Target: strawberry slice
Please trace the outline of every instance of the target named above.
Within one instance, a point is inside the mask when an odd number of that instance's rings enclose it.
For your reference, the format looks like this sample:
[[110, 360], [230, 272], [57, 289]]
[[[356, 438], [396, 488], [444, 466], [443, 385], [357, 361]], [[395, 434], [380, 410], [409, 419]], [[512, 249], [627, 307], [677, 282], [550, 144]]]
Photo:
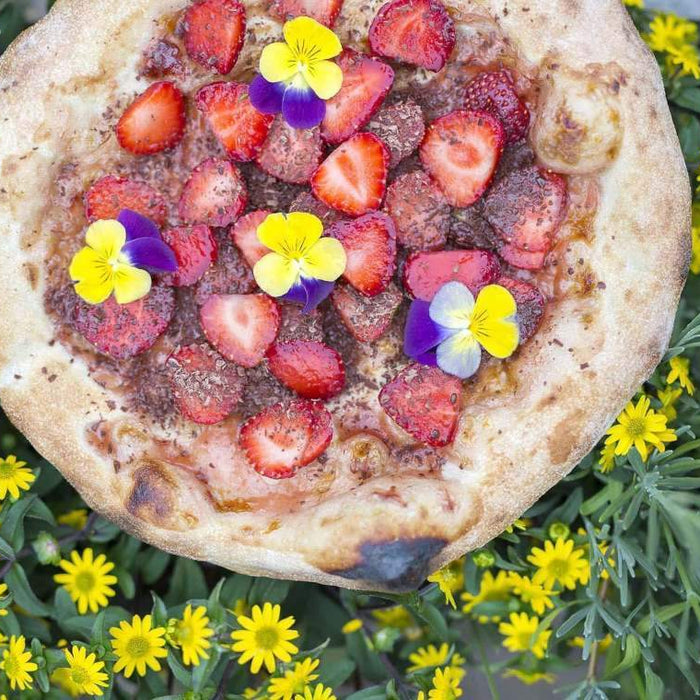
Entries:
[[379, 402], [386, 413], [402, 428], [417, 440], [434, 447], [443, 447], [453, 442], [457, 427], [460, 411], [462, 388], [460, 379], [447, 375], [438, 368], [416, 364], [412, 364], [405, 368], [390, 382], [384, 386], [379, 395]]
[[249, 213], [239, 219], [229, 232], [232, 240], [241, 252], [249, 266], [253, 268], [256, 262], [271, 251], [259, 241], [257, 234], [257, 228], [266, 219], [270, 212], [263, 210], [258, 210]]
[[269, 370], [283, 384], [303, 398], [327, 400], [340, 393], [345, 385], [345, 370], [342, 358], [337, 351], [323, 343], [319, 342], [297, 340], [289, 342], [278, 342], [272, 345], [267, 354]]
[[457, 110], [436, 120], [429, 126], [420, 150], [420, 156], [426, 170], [432, 175], [453, 207], [466, 207], [472, 205], [481, 197], [491, 182], [499, 162], [505, 143], [505, 131], [499, 119], [487, 113]]
[[389, 170], [396, 168], [400, 162], [416, 151], [420, 145], [425, 135], [425, 126], [422, 109], [414, 100], [409, 99], [387, 106], [383, 106], [368, 123], [366, 130], [378, 136], [387, 147], [390, 153]]
[[186, 122], [184, 97], [179, 88], [169, 80], [154, 83], [136, 98], [124, 112], [118, 122], [116, 128], [117, 139], [122, 148], [137, 155], [151, 155], [173, 147], [178, 144], [184, 135]]
[[517, 303], [517, 312], [516, 316], [520, 331], [520, 344], [524, 343], [536, 333], [542, 321], [545, 311], [546, 301], [544, 296], [537, 287], [527, 282], [506, 277], [501, 277], [497, 283], [510, 291]]
[[270, 4], [269, 11], [270, 15], [281, 21], [300, 16], [307, 16], [312, 18], [332, 29], [343, 5], [343, 0], [272, 0]]
[[217, 82], [202, 87], [197, 93], [195, 99], [197, 107], [204, 115], [212, 131], [232, 159], [239, 161], [250, 161], [256, 157], [266, 139], [275, 116], [260, 113], [251, 105], [248, 95], [248, 86], [240, 83], [232, 82]]
[[182, 415], [198, 424], [209, 425], [219, 423], [229, 416], [241, 401], [245, 384], [245, 376], [241, 369], [227, 362], [221, 355], [205, 344], [181, 347], [168, 357], [166, 364], [170, 385], [177, 407]]
[[453, 210], [449, 237], [451, 242], [458, 248], [469, 249], [476, 248], [490, 250], [496, 250], [500, 244], [500, 238], [489, 224], [481, 215], [479, 205], [472, 207]]
[[217, 237], [218, 257], [215, 263], [208, 268], [195, 287], [195, 300], [198, 305], [204, 304], [212, 295], [221, 294], [248, 294], [257, 290], [257, 286], [253, 277], [252, 271], [239, 252], [227, 236]]
[[519, 98], [510, 73], [504, 69], [496, 72], [481, 73], [469, 82], [466, 89], [465, 107], [470, 110], [486, 112], [492, 114], [500, 119], [505, 128], [507, 144], [514, 144], [525, 138], [530, 124], [530, 114], [528, 108]]
[[565, 217], [568, 203], [567, 182], [563, 177], [540, 167], [534, 166], [512, 172], [495, 184], [485, 199], [483, 215], [500, 235], [505, 244], [509, 244], [526, 252], [546, 252], [551, 248], [554, 237]]
[[112, 296], [100, 305], [91, 305], [79, 300], [74, 309], [73, 324], [76, 330], [80, 333], [101, 352], [115, 359], [124, 359], [133, 357], [151, 348], [168, 326], [176, 309], [173, 289], [159, 285], [153, 287], [148, 295], [134, 302], [122, 305], [117, 303]]
[[205, 302], [200, 311], [200, 318], [204, 332], [211, 344], [227, 359], [249, 368], [257, 366], [277, 336], [280, 322], [280, 313], [277, 303], [270, 297], [260, 294], [232, 294], [228, 295], [213, 295]]
[[387, 190], [385, 208], [395, 222], [398, 242], [408, 248], [416, 250], [441, 248], [445, 246], [451, 222], [450, 215], [451, 209], [444, 196], [433, 180], [422, 169], [403, 175], [394, 181]]
[[456, 41], [455, 25], [442, 2], [438, 0], [391, 0], [382, 6], [373, 21], [369, 31], [369, 42], [374, 53], [389, 58], [419, 66], [432, 71], [438, 71], [442, 69], [453, 49]]
[[373, 342], [380, 338], [389, 328], [395, 314], [403, 299], [402, 292], [391, 282], [385, 291], [373, 297], [369, 298], [359, 294], [347, 285], [336, 285], [331, 296], [331, 300], [341, 319], [352, 335], [360, 342]]
[[302, 212], [311, 213], [318, 217], [323, 223], [325, 227], [342, 219], [339, 212], [316, 199], [310, 191], [303, 191], [290, 203], [289, 212], [297, 211]]
[[281, 308], [281, 323], [276, 343], [281, 343], [300, 340], [305, 341], [323, 341], [324, 337], [323, 323], [323, 316], [318, 309], [305, 313], [300, 305], [291, 303], [282, 303]]
[[197, 166], [193, 170], [184, 186], [178, 205], [179, 216], [184, 222], [192, 224], [203, 223], [218, 227], [226, 226], [234, 222], [244, 210], [247, 200], [247, 191], [244, 179], [237, 168], [230, 161], [216, 158], [208, 158]]
[[122, 210], [127, 209], [134, 211], [154, 221], [157, 225], [162, 226], [166, 217], [166, 203], [162, 195], [145, 183], [110, 175], [101, 178], [94, 183], [86, 193], [84, 197], [85, 213], [88, 220], [92, 222], [101, 219], [116, 219]]
[[246, 24], [246, 15], [244, 5], [238, 0], [201, 0], [189, 7], [184, 16], [184, 41], [187, 52], [191, 59], [206, 68], [212, 69], [221, 74], [229, 74], [236, 62], [244, 43]]
[[403, 283], [407, 292], [416, 299], [431, 301], [439, 289], [447, 282], [456, 281], [463, 283], [475, 295], [485, 286], [494, 282], [500, 275], [500, 266], [497, 256], [489, 251], [475, 250], [456, 250], [454, 251], [424, 252], [415, 253], [409, 257], [404, 268]]
[[199, 281], [210, 266], [217, 259], [218, 247], [210, 228], [205, 225], [199, 225], [192, 227], [178, 227], [162, 232], [163, 240], [170, 246], [174, 253], [178, 264], [178, 269], [170, 275], [164, 276], [164, 280], [170, 281], [173, 285], [179, 287], [190, 286]]
[[535, 252], [523, 250], [511, 244], [504, 244], [498, 250], [500, 257], [507, 263], [515, 268], [536, 271], [542, 269], [545, 264], [548, 251], [539, 251]]
[[338, 94], [326, 102], [326, 113], [321, 126], [321, 135], [325, 141], [335, 145], [343, 142], [367, 124], [373, 115], [380, 107], [393, 84], [394, 72], [392, 68], [383, 62], [351, 49], [345, 49], [337, 61], [343, 72], [343, 84]]
[[323, 159], [324, 152], [323, 145], [318, 128], [308, 129], [295, 129], [289, 126], [282, 117], [278, 116], [273, 123], [266, 140], [257, 158], [258, 165], [266, 173], [280, 180], [293, 184], [303, 184], [307, 183]]
[[338, 222], [327, 230], [328, 235], [339, 239], [346, 251], [347, 261], [344, 277], [353, 287], [365, 296], [375, 296], [386, 289], [394, 273], [396, 266], [396, 232], [392, 218], [380, 212], [372, 212], [354, 220]]
[[329, 206], [351, 216], [359, 216], [380, 207], [385, 192], [389, 155], [385, 146], [374, 134], [360, 133], [350, 138], [329, 155], [316, 171], [311, 179], [312, 190], [317, 199]]

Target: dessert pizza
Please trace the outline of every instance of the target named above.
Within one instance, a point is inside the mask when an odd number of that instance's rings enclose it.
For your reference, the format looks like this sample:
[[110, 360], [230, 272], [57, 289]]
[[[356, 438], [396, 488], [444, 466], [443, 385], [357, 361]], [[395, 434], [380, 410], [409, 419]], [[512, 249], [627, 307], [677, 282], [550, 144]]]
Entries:
[[59, 0], [48, 17], [18, 39], [0, 60], [0, 251], [4, 307], [0, 320], [0, 397], [5, 411], [94, 508], [140, 538], [167, 550], [245, 572], [364, 588], [407, 589], [440, 566], [500, 533], [588, 452], [665, 351], [689, 257], [688, 181], [655, 62], [616, 0], [127, 0]]

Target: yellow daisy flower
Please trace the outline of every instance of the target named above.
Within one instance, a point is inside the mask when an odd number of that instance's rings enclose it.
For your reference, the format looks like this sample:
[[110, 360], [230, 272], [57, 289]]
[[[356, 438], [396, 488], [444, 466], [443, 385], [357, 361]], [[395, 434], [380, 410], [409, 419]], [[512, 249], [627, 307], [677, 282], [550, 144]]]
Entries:
[[514, 521], [512, 525], [508, 526], [505, 530], [506, 533], [511, 534], [517, 529], [523, 531], [527, 529], [530, 526], [531, 522], [528, 518], [519, 518]]
[[677, 416], [676, 404], [682, 395], [684, 391], [680, 388], [667, 387], [658, 391], [657, 395], [663, 406], [657, 411], [666, 417], [668, 422], [675, 420]]
[[372, 616], [382, 628], [390, 628], [400, 630], [404, 636], [410, 640], [414, 640], [420, 638], [423, 634], [422, 630], [413, 617], [405, 607], [400, 605], [388, 607], [371, 611]]
[[574, 541], [570, 539], [566, 540], [559, 538], [554, 545], [550, 540], [544, 541], [544, 549], [533, 547], [527, 560], [538, 569], [534, 575], [533, 582], [542, 585], [547, 589], [551, 589], [557, 583], [570, 590], [574, 590], [579, 582], [584, 585], [588, 582], [590, 574], [589, 565], [583, 549], [574, 549]]
[[443, 594], [447, 603], [455, 610], [457, 607], [454, 594], [462, 590], [464, 585], [464, 579], [463, 570], [464, 558], [452, 562], [427, 578], [429, 582], [436, 583]]
[[450, 646], [446, 643], [442, 643], [438, 650], [432, 643], [425, 647], [421, 647], [409, 655], [409, 660], [411, 664], [408, 668], [408, 672], [412, 672], [444, 665], [448, 662], [450, 654], [449, 655]]
[[6, 499], [8, 492], [12, 498], [18, 499], [20, 495], [20, 491], [27, 491], [36, 478], [35, 474], [26, 466], [26, 462], [20, 461], [14, 455], [10, 455], [5, 458], [0, 458], [0, 500]]
[[665, 451], [666, 443], [674, 442], [677, 438], [675, 432], [667, 427], [667, 421], [666, 417], [650, 408], [650, 399], [646, 396], [641, 396], [636, 405], [631, 401], [619, 416], [616, 423], [607, 432], [608, 436], [605, 442], [606, 447], [612, 444], [616, 445], [614, 455], [626, 455], [632, 447], [636, 448], [644, 462], [649, 457], [649, 445], [661, 452]]
[[318, 674], [313, 672], [319, 667], [319, 660], [308, 658], [295, 664], [293, 670], [287, 670], [282, 677], [271, 678], [269, 686], [268, 693], [270, 700], [291, 700], [292, 696], [303, 694], [310, 683], [318, 678]]
[[295, 695], [295, 700], [336, 700], [336, 697], [333, 692], [333, 689], [325, 686], [319, 683], [313, 689], [307, 685], [304, 689], [303, 694], [300, 693]]
[[161, 665], [158, 659], [166, 657], [168, 652], [165, 646], [165, 629], [161, 627], [152, 628], [152, 615], [147, 615], [142, 618], [136, 614], [130, 623], [121, 620], [119, 627], [114, 627], [110, 629], [112, 647], [118, 659], [113, 668], [115, 674], [123, 670], [124, 676], [128, 678], [136, 671], [139, 676], [144, 676], [147, 672], [147, 667], [157, 672], [161, 670]]
[[257, 696], [260, 691], [259, 689], [251, 688], [246, 688], [243, 692], [243, 697], [248, 698], [253, 698]]
[[429, 690], [428, 694], [429, 700], [453, 700], [462, 696], [463, 692], [460, 686], [460, 682], [464, 675], [464, 670], [452, 667], [440, 668], [436, 670], [432, 680], [433, 688]]
[[2, 648], [8, 646], [9, 638], [1, 632], [0, 633], [0, 648]]
[[0, 670], [4, 671], [12, 690], [18, 689], [23, 690], [32, 688], [33, 680], [30, 674], [38, 669], [38, 665], [32, 661], [32, 656], [31, 652], [25, 649], [26, 643], [25, 637], [12, 635], [9, 644], [8, 648], [3, 651], [2, 660], [0, 663]]
[[364, 626], [361, 620], [356, 618], [350, 620], [342, 626], [341, 630], [343, 634], [349, 634], [355, 632], [359, 630]]
[[513, 586], [513, 592], [519, 597], [522, 602], [530, 605], [533, 611], [539, 615], [543, 615], [546, 609], [554, 609], [554, 604], [551, 597], [559, 594], [542, 586], [541, 584], [535, 583], [529, 578], [518, 574], [514, 572], [510, 572], [509, 577]]
[[599, 463], [600, 471], [603, 473], [608, 473], [615, 468], [615, 463], [614, 459], [615, 455], [616, 444], [612, 442], [604, 445], [600, 453]]
[[100, 608], [108, 606], [108, 597], [115, 596], [115, 591], [111, 586], [117, 583], [117, 577], [108, 573], [114, 569], [114, 564], [108, 561], [103, 553], [93, 558], [93, 549], [88, 548], [83, 551], [82, 557], [76, 550], [71, 552], [71, 561], [64, 559], [60, 561], [59, 566], [66, 572], [54, 575], [54, 581], [62, 586], [69, 593], [71, 598], [77, 605], [79, 614], [86, 614], [88, 610], [93, 613], [97, 613]]
[[77, 530], [81, 530], [86, 526], [88, 517], [88, 511], [85, 509], [76, 509], [67, 512], [57, 517], [57, 523], [71, 527]]
[[102, 688], [108, 687], [108, 674], [103, 671], [105, 665], [103, 661], [98, 661], [94, 652], [88, 655], [85, 647], [74, 645], [71, 650], [66, 649], [64, 652], [69, 666], [66, 670], [71, 683], [80, 694], [94, 696], [100, 696], [104, 694]]
[[509, 617], [510, 622], [501, 622], [498, 629], [500, 633], [504, 635], [503, 646], [514, 653], [530, 650], [537, 659], [544, 658], [548, 642], [552, 632], [546, 629], [535, 636], [540, 620], [536, 615], [531, 617], [523, 613], [511, 613]]
[[691, 76], [696, 80], [700, 80], [700, 54], [697, 47], [689, 42], [679, 47], [669, 47], [667, 59], [669, 66], [678, 70], [680, 76]]
[[503, 675], [504, 678], [512, 677], [516, 678], [526, 685], [532, 685], [541, 682], [545, 682], [551, 684], [555, 681], [555, 676], [550, 673], [535, 671], [529, 671], [521, 669], [508, 669]]
[[72, 698], [78, 698], [81, 694], [81, 689], [72, 679], [72, 675], [70, 669], [66, 667], [56, 668], [50, 676], [50, 682], [57, 686]]
[[[0, 601], [4, 603], [5, 599], [9, 597], [7, 584], [3, 583], [0, 583]], [[7, 607], [2, 607], [4, 608], [0, 608], [0, 618], [8, 615]]]
[[674, 48], [678, 48], [697, 39], [697, 26], [691, 22], [672, 14], [658, 13], [649, 25], [649, 34], [644, 37], [651, 49], [657, 52], [666, 52]]
[[[479, 592], [476, 596], [466, 591], [460, 595], [465, 604], [462, 609], [464, 613], [470, 613], [481, 603], [499, 601], [507, 601], [513, 590], [512, 583], [508, 575], [505, 571], [499, 571], [495, 578], [490, 571], [486, 571], [481, 579]], [[493, 621], [499, 621], [499, 617], [488, 618], [482, 615], [479, 619], [480, 622]]]
[[183, 661], [184, 665], [199, 665], [202, 659], [208, 659], [209, 655], [206, 650], [211, 647], [211, 642], [207, 639], [215, 633], [209, 626], [209, 619], [206, 615], [206, 607], [200, 606], [193, 611], [192, 606], [188, 604], [183, 613], [182, 619], [172, 621], [172, 631], [170, 635], [173, 644], [182, 650]]
[[692, 234], [692, 254], [690, 267], [690, 271], [695, 275], [700, 274], [700, 224], [696, 225], [694, 224], [691, 230]]
[[251, 660], [251, 670], [253, 674], [257, 673], [264, 664], [269, 673], [275, 672], [276, 658], [285, 663], [291, 661], [291, 655], [298, 653], [298, 648], [290, 642], [299, 636], [298, 632], [291, 628], [295, 621], [294, 617], [290, 616], [280, 620], [281, 606], [266, 602], [262, 609], [257, 605], [253, 606], [251, 616], [238, 616], [237, 621], [242, 628], [231, 633], [231, 639], [236, 640], [232, 647], [233, 651], [241, 653], [238, 662], [242, 665]]
[[669, 363], [671, 368], [667, 378], [666, 383], [670, 385], [678, 381], [683, 389], [687, 391], [688, 394], [692, 396], [695, 391], [695, 387], [690, 376], [690, 360], [681, 356], [674, 356]]

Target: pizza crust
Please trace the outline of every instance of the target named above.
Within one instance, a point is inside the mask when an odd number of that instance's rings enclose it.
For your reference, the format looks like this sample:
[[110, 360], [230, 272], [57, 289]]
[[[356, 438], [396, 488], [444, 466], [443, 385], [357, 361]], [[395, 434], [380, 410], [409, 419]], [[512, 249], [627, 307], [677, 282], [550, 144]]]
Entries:
[[[598, 144], [574, 144], [571, 160], [591, 158], [600, 181], [600, 197], [592, 237], [575, 239], [559, 250], [560, 265], [575, 270], [560, 299], [550, 304], [544, 325], [504, 374], [495, 369], [489, 395], [469, 394], [456, 441], [441, 475], [377, 476], [343, 493], [285, 514], [216, 511], [194, 476], [144, 455], [130, 469], [120, 469], [87, 438], [107, 424], [122, 448], [145, 452], [155, 439], [124, 415], [55, 337], [55, 326], [43, 307], [48, 193], [67, 151], [97, 162], [113, 145], [113, 135], [99, 128], [105, 106], [144, 87], [135, 81], [137, 60], [163, 18], [175, 17], [187, 0], [126, 0], [117, 7], [107, 0], [59, 0], [48, 17], [23, 34], [0, 59], [0, 254], [5, 291], [0, 319], [0, 399], [6, 412], [42, 455], [57, 466], [92, 507], [138, 538], [176, 554], [206, 560], [243, 573], [305, 580], [351, 588], [399, 590], [415, 587], [430, 572], [493, 538], [573, 468], [592, 447], [664, 355], [689, 262], [690, 196], [688, 179], [655, 61], [618, 0], [453, 0], [446, 3], [455, 16], [489, 15], [510, 38], [524, 59], [541, 70], [553, 87], [561, 80], [602, 81], [613, 91], [604, 98], [620, 116], [617, 132], [604, 131]], [[370, 10], [351, 24], [355, 39], [363, 35], [381, 1], [345, 0], [344, 15]], [[260, 2], [247, 2], [250, 28], [260, 36], [280, 28], [258, 15]], [[256, 57], [245, 49], [236, 70], [253, 67]], [[543, 126], [535, 135], [545, 145], [551, 137]], [[598, 149], [615, 145], [605, 158]]]

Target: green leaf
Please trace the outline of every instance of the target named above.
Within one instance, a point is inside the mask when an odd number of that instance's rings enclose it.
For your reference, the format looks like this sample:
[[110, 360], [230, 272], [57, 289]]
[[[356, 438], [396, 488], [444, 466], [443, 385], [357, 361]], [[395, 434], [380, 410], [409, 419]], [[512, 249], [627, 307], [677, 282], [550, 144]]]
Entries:
[[1, 557], [7, 560], [11, 560], [14, 559], [15, 552], [9, 543], [4, 539], [0, 536], [0, 557]]
[[117, 577], [117, 583], [119, 588], [127, 599], [133, 599], [136, 592], [136, 588], [134, 579], [130, 572], [121, 566], [116, 566], [112, 573]]
[[630, 669], [638, 663], [641, 657], [641, 644], [637, 637], [633, 635], [628, 635], [625, 639], [625, 646], [623, 658], [618, 664], [609, 674], [611, 678], [616, 676]]
[[448, 640], [449, 632], [445, 618], [437, 607], [425, 601], [421, 601], [416, 604], [411, 601], [407, 605], [414, 614], [428, 625], [436, 636], [442, 641]]
[[693, 115], [686, 113], [681, 113], [676, 115], [676, 124], [682, 151], [684, 156], [687, 161], [692, 162], [697, 158], [700, 151], [700, 121]]
[[645, 689], [645, 700], [662, 700], [664, 693], [664, 681], [654, 672], [649, 664], [645, 662], [644, 665]]
[[216, 668], [221, 658], [221, 652], [218, 648], [214, 647], [209, 650], [210, 656], [209, 660], [204, 660], [197, 666], [195, 666], [192, 672], [192, 681], [194, 690], [201, 691], [209, 681], [213, 675]]
[[175, 605], [187, 600], [196, 599], [206, 599], [208, 592], [208, 588], [200, 565], [196, 562], [190, 559], [178, 558], [175, 564], [169, 588], [164, 598], [167, 605]]
[[226, 579], [221, 591], [221, 600], [224, 605], [229, 608], [233, 608], [238, 600], [247, 600], [249, 590], [253, 582], [254, 578], [241, 574], [234, 574]]
[[155, 548], [151, 548], [141, 553], [140, 560], [139, 571], [144, 584], [150, 586], [160, 579], [172, 558], [171, 554]]
[[179, 653], [173, 653], [172, 651], [168, 655], [167, 662], [175, 677], [186, 689], [193, 689], [193, 681], [191, 672], [182, 664], [179, 657]]
[[387, 697], [386, 690], [386, 686], [377, 685], [369, 687], [350, 695], [344, 700], [383, 700]]
[[696, 87], [691, 87], [685, 89], [673, 98], [673, 102], [680, 107], [696, 112], [700, 112], [700, 88]]
[[5, 580], [14, 599], [17, 604], [29, 613], [41, 617], [47, 617], [50, 613], [49, 608], [39, 600], [32, 590], [23, 568], [20, 563], [15, 562], [6, 575]]
[[287, 596], [291, 585], [289, 581], [277, 580], [263, 577], [259, 577], [254, 580], [248, 595], [248, 601], [251, 605], [256, 604], [261, 604], [265, 602], [270, 602], [274, 604], [281, 604]]
[[328, 687], [339, 689], [342, 684], [350, 677], [355, 670], [356, 666], [355, 662], [349, 658], [345, 649], [337, 647], [327, 649], [323, 656], [323, 663], [320, 665], [318, 682], [323, 684]]
[[0, 536], [10, 544], [15, 551], [19, 551], [24, 544], [24, 527], [23, 525], [27, 512], [37, 498], [35, 495], [31, 494], [20, 499], [12, 504], [4, 516], [3, 522], [0, 526]]
[[168, 612], [164, 602], [162, 600], [155, 592], [151, 591], [151, 594], [153, 601], [152, 613], [154, 626], [166, 626], [169, 618]]

